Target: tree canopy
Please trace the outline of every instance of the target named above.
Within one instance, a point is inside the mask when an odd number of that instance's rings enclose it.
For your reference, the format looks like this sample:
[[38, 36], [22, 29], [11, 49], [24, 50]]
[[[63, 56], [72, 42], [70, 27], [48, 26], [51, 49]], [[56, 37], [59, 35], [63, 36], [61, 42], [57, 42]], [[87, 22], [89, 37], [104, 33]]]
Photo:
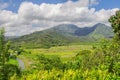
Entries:
[[115, 38], [118, 40], [120, 40], [120, 10], [119, 10], [115, 12], [117, 13], [109, 18], [109, 22], [110, 22], [113, 29], [114, 35], [115, 33]]

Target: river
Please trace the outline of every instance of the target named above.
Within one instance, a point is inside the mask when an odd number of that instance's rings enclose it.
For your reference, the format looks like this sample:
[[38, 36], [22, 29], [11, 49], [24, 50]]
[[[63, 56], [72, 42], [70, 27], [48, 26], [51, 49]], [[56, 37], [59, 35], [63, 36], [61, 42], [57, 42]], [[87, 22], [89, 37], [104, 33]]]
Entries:
[[24, 63], [21, 59], [17, 58], [18, 63], [20, 68], [21, 68], [21, 70], [25, 69], [25, 67]]

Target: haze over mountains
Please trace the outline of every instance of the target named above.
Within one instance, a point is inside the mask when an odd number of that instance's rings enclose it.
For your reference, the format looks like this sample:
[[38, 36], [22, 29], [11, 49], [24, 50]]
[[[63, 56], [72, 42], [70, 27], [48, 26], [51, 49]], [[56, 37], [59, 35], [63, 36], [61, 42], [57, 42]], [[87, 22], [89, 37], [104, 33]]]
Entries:
[[53, 27], [52, 28], [41, 31], [39, 31], [26, 35], [20, 37], [13, 40], [15, 42], [21, 44], [33, 44], [33, 46], [40, 44], [41, 46], [41, 44], [45, 45], [45, 43], [48, 47], [48, 43], [49, 44], [53, 46], [60, 45], [65, 45], [69, 43], [85, 42], [90, 41], [98, 41], [103, 38], [111, 38], [113, 35], [112, 28], [108, 26], [107, 26], [104, 24], [99, 23], [91, 27], [89, 27], [79, 28], [79, 27], [73, 24], [61, 24], [57, 26]]

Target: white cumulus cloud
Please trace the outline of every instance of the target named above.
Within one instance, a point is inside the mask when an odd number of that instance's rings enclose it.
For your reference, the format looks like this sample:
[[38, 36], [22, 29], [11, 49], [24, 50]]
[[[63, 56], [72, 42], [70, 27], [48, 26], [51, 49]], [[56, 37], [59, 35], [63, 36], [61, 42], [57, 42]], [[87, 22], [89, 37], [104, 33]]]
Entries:
[[55, 26], [55, 25], [67, 23], [78, 25], [80, 27], [91, 26], [97, 23], [102, 23], [109, 24], [108, 22], [108, 18], [115, 13], [116, 10], [118, 10], [117, 8], [113, 9], [109, 9], [109, 10], [102, 9], [98, 11], [95, 10], [95, 8], [89, 8], [89, 6], [94, 5], [100, 4], [96, 1], [98, 0], [79, 0], [75, 2], [73, 2], [70, 0], [66, 1], [68, 2], [63, 3], [53, 4], [43, 3], [39, 5], [31, 2], [23, 2], [20, 6], [18, 10], [18, 13], [14, 13], [11, 11], [4, 10], [0, 10], [0, 27], [4, 26], [5, 27], [7, 32], [6, 35], [12, 36], [17, 35], [21, 35], [28, 34], [32, 32], [41, 30]]

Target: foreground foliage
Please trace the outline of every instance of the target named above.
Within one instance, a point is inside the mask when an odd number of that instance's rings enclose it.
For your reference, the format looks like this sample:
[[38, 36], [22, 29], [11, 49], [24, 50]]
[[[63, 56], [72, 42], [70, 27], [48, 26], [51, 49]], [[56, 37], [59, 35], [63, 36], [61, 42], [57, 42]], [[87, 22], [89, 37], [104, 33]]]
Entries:
[[[53, 55], [49, 56], [41, 54], [37, 54], [35, 59], [32, 60], [34, 60], [34, 64], [31, 64], [32, 67], [28, 70], [23, 71], [22, 76], [23, 77], [19, 78], [15, 76], [11, 77], [11, 80], [119, 80], [120, 78], [120, 63], [119, 58], [120, 60], [120, 55], [119, 51], [120, 49], [120, 45], [119, 45], [113, 40], [114, 41], [103, 40], [101, 43], [101, 45], [96, 47], [93, 47], [93, 50], [81, 50], [73, 57], [71, 58], [73, 59], [66, 62], [63, 62], [60, 57]], [[28, 55], [32, 55], [32, 52], [31, 54]]]
[[116, 40], [120, 40], [120, 10], [116, 11], [116, 14], [110, 17], [109, 22], [110, 22], [113, 29], [113, 31], [115, 35]]
[[109, 73], [105, 70], [100, 69], [96, 70], [97, 69], [87, 70], [83, 71], [82, 69], [74, 70], [71, 69], [63, 71], [61, 70], [52, 69], [51, 71], [45, 70], [35, 71], [31, 73], [29, 72], [28, 74], [28, 72], [22, 76], [23, 77], [19, 79], [14, 76], [10, 78], [12, 79], [10, 80], [119, 80], [120, 78], [119, 76], [117, 76], [114, 74]]
[[20, 71], [18, 67], [18, 66], [11, 64], [9, 62], [11, 56], [9, 51], [10, 49], [10, 43], [5, 41], [4, 32], [4, 28], [0, 29], [0, 80], [10, 80], [8, 79], [16, 73], [20, 74], [19, 73]]

